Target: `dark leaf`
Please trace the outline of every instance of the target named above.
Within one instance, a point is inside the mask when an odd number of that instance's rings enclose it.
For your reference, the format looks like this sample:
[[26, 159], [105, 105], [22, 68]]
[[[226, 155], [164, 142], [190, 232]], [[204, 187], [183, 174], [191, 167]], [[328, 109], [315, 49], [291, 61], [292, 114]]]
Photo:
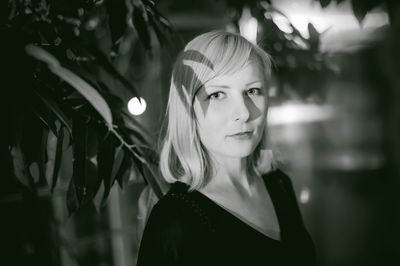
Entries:
[[40, 175], [38, 163], [36, 162], [34, 162], [30, 164], [29, 169], [30, 175], [32, 176], [33, 180], [34, 183], [38, 183], [40, 179]]
[[128, 178], [129, 178], [130, 173], [132, 165], [132, 161], [128, 153], [123, 153], [123, 157], [122, 162], [119, 168], [117, 174], [116, 172], [115, 178], [122, 190], [124, 188]]
[[24, 155], [19, 144], [18, 144], [11, 148], [11, 154], [13, 162], [14, 172], [14, 173], [17, 178], [24, 186], [29, 187], [31, 186], [31, 183], [29, 179], [28, 168], [25, 161]]
[[35, 93], [44, 104], [53, 112], [60, 121], [67, 129], [70, 135], [72, 135], [72, 131], [70, 123], [68, 120], [68, 119], [64, 113], [48, 94], [45, 96], [41, 94], [43, 93], [38, 91], [34, 89], [33, 90]]
[[102, 181], [97, 192], [93, 199], [93, 203], [97, 211], [100, 212], [101, 210], [104, 206], [104, 195], [105, 187], [103, 182]]
[[103, 69], [113, 77], [120, 81], [125, 87], [129, 89], [129, 90], [133, 95], [134, 97], [138, 95], [137, 91], [133, 84], [130, 82], [120, 74], [110, 62], [106, 56], [98, 49], [94, 47], [92, 47], [89, 52], [92, 53], [96, 60]]
[[352, 0], [351, 5], [352, 3], [352, 6], [353, 12], [359, 23], [361, 25], [363, 20], [368, 12], [370, 11], [381, 3], [382, 3], [382, 0]]
[[121, 167], [124, 157], [125, 157], [123, 147], [121, 144], [116, 150], [115, 153], [114, 160], [114, 164], [112, 170], [112, 179], [116, 179], [117, 174], [119, 171]]
[[46, 151], [47, 156], [46, 167], [45, 176], [49, 187], [52, 188], [53, 186], [52, 181], [53, 183], [53, 176], [55, 161], [57, 149], [57, 136], [51, 131], [48, 132]]
[[315, 53], [318, 52], [320, 40], [320, 34], [316, 29], [312, 23], [308, 23], [309, 40], [310, 50]]
[[98, 166], [98, 170], [99, 180], [102, 180], [104, 184], [104, 190], [103, 201], [105, 201], [109, 194], [114, 181], [112, 174], [114, 162], [114, 157], [117, 143], [115, 138], [112, 134], [108, 133], [108, 134], [105, 138], [99, 145], [99, 149], [97, 157]]
[[87, 123], [83, 117], [76, 116], [73, 120], [73, 128], [72, 126], [73, 134], [74, 147], [73, 152], [73, 176], [74, 190], [79, 203], [79, 204], [83, 203], [86, 199], [87, 193], [86, 186], [87, 168], [86, 170], [87, 150], [87, 140], [88, 136], [87, 131]]
[[38, 153], [38, 157], [37, 161], [39, 169], [40, 177], [40, 179], [45, 181], [46, 183], [46, 164], [47, 148], [48, 134], [49, 130], [46, 128], [45, 128], [41, 131], [43, 132], [42, 135], [41, 142]]
[[78, 210], [80, 203], [79, 205], [79, 200], [78, 200], [76, 188], [73, 179], [69, 184], [66, 197], [67, 201], [67, 207], [69, 215], [70, 215], [76, 211], [77, 210]]
[[57, 129], [54, 123], [54, 119], [49, 118], [49, 116], [48, 115], [44, 115], [37, 113], [39, 112], [33, 111], [34, 113], [37, 117], [43, 124], [47, 129], [52, 131], [55, 136], [57, 133]]
[[56, 151], [54, 161], [54, 165], [53, 169], [51, 191], [53, 192], [55, 187], [57, 183], [58, 175], [61, 163], [62, 156], [63, 152], [64, 132], [64, 127], [60, 127], [59, 131], [58, 132], [57, 140]]
[[114, 43], [119, 39], [120, 39], [123, 34], [125, 31], [127, 26], [126, 21], [127, 8], [125, 2], [125, 0], [108, 0], [104, 2], [109, 16], [109, 25], [111, 33], [112, 41]]
[[324, 8], [328, 6], [330, 4], [331, 0], [319, 0], [321, 7]]
[[132, 20], [139, 37], [139, 38], [143, 45], [147, 50], [151, 50], [151, 42], [150, 31], [148, 25], [146, 11], [141, 7], [143, 6], [134, 6], [134, 8], [132, 14]]
[[108, 105], [101, 95], [93, 87], [80, 77], [71, 71], [61, 66], [59, 61], [53, 55], [49, 53], [41, 47], [29, 44], [25, 48], [26, 52], [31, 56], [35, 58], [48, 64], [50, 70], [56, 75], [62, 79], [74, 88], [81, 94], [85, 97], [88, 102], [93, 106], [110, 126], [112, 126], [112, 118], [111, 111]]

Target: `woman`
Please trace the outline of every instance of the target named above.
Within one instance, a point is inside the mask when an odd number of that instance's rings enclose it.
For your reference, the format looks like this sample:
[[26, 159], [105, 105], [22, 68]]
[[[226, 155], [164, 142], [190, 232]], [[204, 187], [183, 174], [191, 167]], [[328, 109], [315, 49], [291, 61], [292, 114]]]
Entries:
[[277, 168], [262, 175], [257, 167], [260, 163], [260, 154], [265, 141], [271, 61], [265, 52], [239, 35], [220, 31], [213, 31], [199, 36], [189, 42], [176, 61], [173, 71], [168, 106], [168, 126], [161, 153], [160, 164], [162, 175], [172, 185], [170, 191], [153, 207], [143, 234], [138, 259], [138, 266], [153, 265], [314, 265], [314, 246], [304, 227], [289, 178]]

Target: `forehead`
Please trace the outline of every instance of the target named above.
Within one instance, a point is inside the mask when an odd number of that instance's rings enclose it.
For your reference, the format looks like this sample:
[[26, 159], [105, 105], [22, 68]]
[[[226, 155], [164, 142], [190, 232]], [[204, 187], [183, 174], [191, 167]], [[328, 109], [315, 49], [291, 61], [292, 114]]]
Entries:
[[252, 82], [265, 82], [265, 76], [264, 69], [258, 62], [254, 61], [250, 61], [242, 67], [234, 71], [226, 73], [218, 74], [214, 77], [209, 80], [205, 83], [205, 87], [218, 86], [227, 86], [246, 85]]

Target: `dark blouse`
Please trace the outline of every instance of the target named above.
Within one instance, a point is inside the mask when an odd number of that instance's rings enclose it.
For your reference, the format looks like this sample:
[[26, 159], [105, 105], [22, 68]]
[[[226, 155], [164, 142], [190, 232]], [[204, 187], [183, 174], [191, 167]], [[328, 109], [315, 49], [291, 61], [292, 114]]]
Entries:
[[187, 184], [179, 182], [174, 183], [168, 193], [153, 207], [144, 231], [139, 251], [137, 266], [158, 265], [271, 265], [315, 265], [315, 254], [313, 242], [304, 226], [290, 179], [281, 170], [276, 170], [263, 176], [264, 182], [272, 200], [278, 218], [281, 234], [280, 240], [273, 239], [260, 232], [232, 214], [198, 191], [187, 192]]

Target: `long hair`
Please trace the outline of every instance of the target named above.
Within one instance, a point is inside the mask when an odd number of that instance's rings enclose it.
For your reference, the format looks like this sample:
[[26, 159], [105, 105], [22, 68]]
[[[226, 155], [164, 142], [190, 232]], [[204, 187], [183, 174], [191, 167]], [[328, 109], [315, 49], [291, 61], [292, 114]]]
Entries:
[[[198, 36], [188, 43], [185, 48], [178, 56], [173, 68], [167, 110], [167, 127], [160, 154], [160, 170], [165, 180], [170, 183], [181, 181], [189, 185], [191, 190], [201, 188], [213, 174], [212, 163], [206, 149], [202, 145], [197, 130], [195, 113], [193, 107], [194, 98], [199, 89], [208, 81], [217, 76], [233, 73], [244, 67], [251, 60], [256, 60], [262, 69], [265, 76], [265, 83], [268, 87], [270, 81], [271, 63], [270, 57], [267, 53], [238, 34], [220, 31], [212, 31]], [[265, 129], [262, 139], [251, 155], [247, 157], [248, 172], [257, 172], [257, 165], [261, 149], [265, 143]]]

